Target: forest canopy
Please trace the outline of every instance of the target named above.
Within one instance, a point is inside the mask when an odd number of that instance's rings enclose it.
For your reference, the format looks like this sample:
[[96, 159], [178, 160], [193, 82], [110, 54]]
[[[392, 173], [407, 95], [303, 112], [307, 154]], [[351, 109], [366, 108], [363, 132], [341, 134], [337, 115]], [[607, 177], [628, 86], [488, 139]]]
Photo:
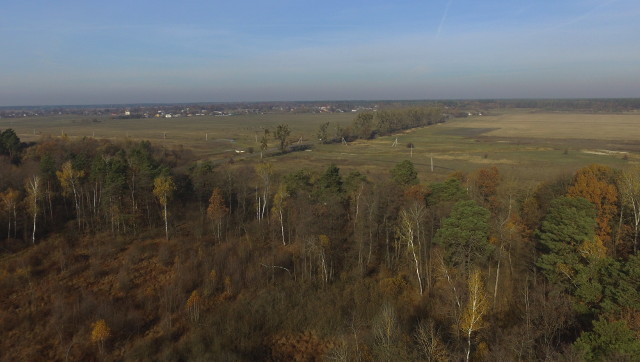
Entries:
[[[344, 360], [524, 360], [551, 359], [634, 360], [640, 351], [640, 257], [637, 253], [640, 171], [591, 164], [567, 178], [545, 182], [530, 190], [508, 186], [497, 167], [490, 166], [435, 182], [421, 181], [411, 160], [400, 160], [380, 176], [333, 162], [320, 169], [303, 168], [274, 172], [275, 156], [256, 158], [254, 162], [218, 163], [195, 159], [188, 150], [163, 148], [146, 141], [115, 142], [90, 138], [47, 137], [27, 146], [11, 130], [0, 132], [0, 291], [2, 295], [0, 348], [9, 360], [53, 359], [208, 360], [315, 360], [325, 358]], [[389, 110], [358, 114], [345, 136], [362, 139], [440, 121], [441, 111], [415, 108], [407, 111]], [[319, 143], [329, 140], [326, 126]], [[282, 124], [279, 132], [288, 136], [289, 128]]]

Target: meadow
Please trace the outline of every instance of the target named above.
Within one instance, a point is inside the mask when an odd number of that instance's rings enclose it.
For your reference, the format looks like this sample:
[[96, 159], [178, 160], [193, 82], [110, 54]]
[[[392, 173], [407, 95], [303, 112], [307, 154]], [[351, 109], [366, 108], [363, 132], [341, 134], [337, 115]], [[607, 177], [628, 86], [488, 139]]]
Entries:
[[384, 172], [403, 159], [410, 159], [416, 166], [421, 180], [429, 182], [440, 180], [455, 171], [467, 172], [488, 165], [496, 165], [504, 175], [533, 183], [558, 175], [572, 173], [579, 168], [592, 163], [598, 163], [620, 168], [640, 162], [640, 114], [590, 114], [510, 110], [487, 115], [451, 119], [444, 123], [368, 140], [360, 140], [347, 144], [319, 144], [315, 136], [321, 124], [330, 122], [329, 133], [335, 132], [337, 126], [348, 127], [355, 115], [351, 113], [331, 113], [309, 114], [280, 113], [137, 119], [90, 118], [78, 116], [64, 116], [45, 118], [0, 119], [0, 129], [13, 128], [23, 141], [37, 141], [43, 137], [57, 137], [63, 134], [73, 139], [88, 137], [109, 139], [113, 141], [146, 140], [169, 149], [183, 147], [192, 150], [196, 158], [217, 161], [251, 162], [259, 159], [260, 149], [259, 140], [265, 129], [274, 130], [278, 124], [287, 123], [291, 131], [290, 142], [294, 144], [300, 141], [313, 146], [310, 150], [274, 156], [277, 141], [270, 137], [271, 158], [276, 169], [284, 170], [321, 167], [333, 163], [346, 170], [356, 169], [365, 173], [375, 175]]

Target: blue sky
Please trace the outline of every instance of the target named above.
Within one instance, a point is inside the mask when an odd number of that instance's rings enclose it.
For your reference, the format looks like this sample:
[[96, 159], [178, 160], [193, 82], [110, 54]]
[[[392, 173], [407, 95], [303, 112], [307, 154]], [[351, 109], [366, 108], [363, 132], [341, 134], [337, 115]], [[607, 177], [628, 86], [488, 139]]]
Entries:
[[185, 0], [179, 1], [3, 0], [0, 12], [0, 105], [94, 104], [115, 103], [367, 99], [526, 98], [640, 97], [640, 2], [636, 0], [528, 1], [522, 0], [344, 1], [217, 1]]

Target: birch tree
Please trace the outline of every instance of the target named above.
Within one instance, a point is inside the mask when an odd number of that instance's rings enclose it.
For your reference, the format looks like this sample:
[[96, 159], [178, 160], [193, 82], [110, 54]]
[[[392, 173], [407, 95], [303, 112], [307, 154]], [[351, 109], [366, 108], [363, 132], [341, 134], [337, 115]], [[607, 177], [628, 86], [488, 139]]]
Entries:
[[425, 210], [423, 205], [415, 205], [408, 209], [404, 209], [400, 211], [399, 221], [399, 225], [397, 229], [397, 236], [400, 242], [401, 243], [406, 245], [408, 252], [413, 260], [418, 281], [420, 295], [423, 295], [423, 284], [421, 274], [421, 270], [422, 268], [420, 254], [421, 256], [421, 235], [422, 231], [421, 226], [421, 221], [424, 217]]
[[9, 188], [0, 194], [0, 201], [8, 217], [8, 222], [7, 239], [9, 239], [11, 235], [11, 231], [12, 215], [13, 217], [13, 227], [14, 237], [15, 239], [17, 226], [16, 208], [18, 200], [20, 195], [19, 191], [15, 190], [11, 188]]
[[265, 215], [265, 211], [267, 210], [268, 196], [270, 191], [270, 187], [271, 177], [273, 174], [273, 166], [269, 163], [262, 163], [256, 166], [256, 172], [262, 182], [262, 187], [260, 192], [256, 186], [256, 196], [257, 206], [256, 215], [258, 220], [262, 220]]
[[28, 212], [32, 215], [33, 219], [32, 240], [32, 244], [35, 244], [35, 238], [37, 221], [38, 209], [38, 202], [41, 197], [40, 182], [39, 176], [35, 175], [27, 179], [25, 187], [27, 191], [27, 196]]
[[80, 170], [75, 170], [72, 165], [70, 161], [66, 161], [62, 166], [61, 170], [55, 172], [58, 179], [63, 190], [63, 194], [66, 196], [72, 193], [76, 212], [76, 217], [79, 229], [81, 227], [82, 221], [81, 215], [81, 211], [78, 192], [79, 182], [80, 178], [84, 177], [84, 171]]
[[468, 280], [468, 297], [467, 304], [462, 316], [460, 324], [460, 328], [467, 337], [467, 347], [466, 360], [469, 361], [471, 349], [471, 338], [473, 333], [484, 326], [484, 321], [483, 319], [488, 309], [488, 303], [486, 293], [484, 289], [482, 276], [480, 270], [476, 269], [470, 273]]
[[220, 240], [221, 234], [221, 222], [223, 217], [227, 214], [229, 210], [226, 206], [220, 188], [215, 187], [213, 190], [210, 198], [209, 199], [209, 204], [207, 210], [207, 216], [211, 219], [214, 224], [214, 226], [217, 230], [216, 234], [218, 240]]
[[286, 202], [288, 196], [286, 188], [286, 184], [283, 183], [279, 186], [278, 190], [274, 196], [272, 214], [275, 213], [279, 219], [281, 232], [282, 240], [283, 245], [286, 245], [284, 226], [284, 220], [283, 213]]
[[105, 342], [111, 335], [111, 330], [106, 323], [104, 319], [100, 319], [92, 325], [91, 336], [91, 341], [98, 344], [100, 353], [104, 353], [104, 346]]
[[154, 183], [154, 188], [153, 193], [156, 197], [160, 203], [163, 208], [163, 213], [164, 217], [165, 227], [166, 240], [169, 240], [168, 231], [168, 223], [167, 208], [168, 200], [172, 195], [173, 192], [176, 188], [172, 178], [169, 176], [160, 176], [155, 178]]

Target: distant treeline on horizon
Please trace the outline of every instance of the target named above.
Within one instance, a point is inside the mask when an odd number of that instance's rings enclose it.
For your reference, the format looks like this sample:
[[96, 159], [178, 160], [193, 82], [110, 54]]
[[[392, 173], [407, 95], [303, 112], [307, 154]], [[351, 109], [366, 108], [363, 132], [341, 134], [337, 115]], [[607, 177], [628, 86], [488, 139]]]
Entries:
[[313, 112], [320, 107], [342, 111], [366, 108], [383, 107], [431, 106], [436, 105], [457, 109], [472, 109], [476, 110], [508, 108], [526, 108], [556, 111], [620, 112], [640, 110], [640, 98], [618, 98], [550, 99], [501, 99], [401, 100], [337, 100], [315, 101], [276, 101], [254, 102], [204, 102], [182, 103], [142, 103], [120, 104], [66, 105], [1, 106], [0, 113], [20, 111], [40, 112], [39, 115], [54, 114], [70, 114], [90, 111], [115, 112], [125, 109], [150, 109], [185, 108], [194, 107], [211, 110], [248, 109], [259, 111], [304, 111]]

